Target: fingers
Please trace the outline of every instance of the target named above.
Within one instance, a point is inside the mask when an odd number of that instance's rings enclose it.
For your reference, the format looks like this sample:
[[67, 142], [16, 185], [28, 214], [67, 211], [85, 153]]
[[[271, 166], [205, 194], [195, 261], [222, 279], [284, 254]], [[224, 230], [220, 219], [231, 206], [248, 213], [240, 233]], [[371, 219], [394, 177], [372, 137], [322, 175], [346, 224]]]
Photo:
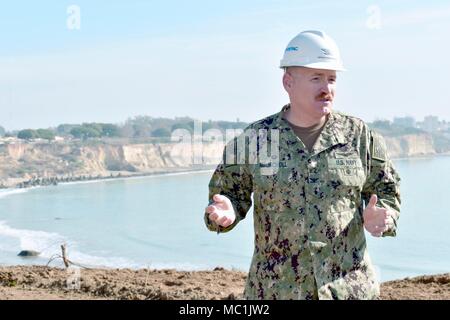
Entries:
[[212, 213], [216, 211], [217, 209], [214, 205], [210, 205], [206, 207], [205, 211], [208, 213]]
[[383, 208], [380, 212], [382, 220], [381, 220], [384, 225], [387, 226], [391, 225], [393, 223], [393, 219], [392, 217], [393, 215], [391, 211]]
[[381, 237], [383, 233], [381, 232], [377, 233], [371, 233], [372, 236], [377, 237]]
[[387, 231], [387, 226], [383, 225], [382, 226], [378, 225], [376, 225], [374, 229], [376, 230], [373, 232], [371, 232], [371, 235], [375, 237], [381, 237], [384, 232]]
[[227, 197], [219, 194], [215, 194], [213, 197], [213, 199], [215, 202], [222, 203], [227, 202], [227, 200], [229, 200]]
[[226, 227], [232, 224], [232, 223], [231, 219], [225, 216], [223, 217], [222, 217], [216, 221], [216, 223], [224, 227]]
[[368, 230], [371, 235], [375, 237], [381, 237], [385, 231], [386, 232], [389, 228], [389, 226], [387, 225], [376, 225], [374, 226]]
[[385, 222], [384, 220], [386, 226], [390, 227], [395, 225], [394, 220], [392, 216], [393, 215], [389, 215], [385, 220]]
[[215, 206], [213, 205], [209, 205], [211, 206], [206, 207], [205, 211], [210, 215], [208, 216], [211, 221], [215, 222], [219, 225], [224, 226], [222, 227], [227, 227], [233, 223], [232, 219], [231, 219], [225, 215], [219, 213], [219, 212]]
[[389, 230], [389, 225], [384, 223], [380, 224], [375, 224], [365, 225], [366, 230], [371, 234], [380, 236], [381, 235], [385, 232]]
[[379, 207], [372, 207], [374, 208], [376, 213], [377, 221], [380, 221], [388, 219], [392, 217], [392, 214], [390, 210], [385, 208]]
[[386, 224], [382, 225], [379, 225], [375, 226], [375, 229], [376, 233], [380, 233], [380, 232], [382, 233], [388, 230], [388, 225]]
[[209, 214], [209, 219], [212, 221], [216, 222], [219, 217], [218, 213], [214, 212], [214, 213]]
[[224, 222], [225, 223], [221, 225], [224, 227], [227, 227], [231, 225], [233, 222], [231, 219], [228, 219], [228, 220]]
[[205, 208], [205, 212], [209, 214], [208, 216], [211, 221], [216, 221], [219, 216], [217, 210], [217, 209], [214, 205], [210, 205]]
[[205, 212], [207, 213], [210, 220], [214, 222], [218, 219], [219, 215], [217, 208], [213, 205], [210, 205], [205, 208]]
[[233, 223], [233, 220], [226, 216], [220, 216], [218, 213], [214, 212], [209, 215], [210, 220], [223, 227], [227, 227]]
[[372, 195], [369, 201], [368, 207], [370, 207], [374, 208], [376, 206], [378, 199], [376, 194], [372, 194]]

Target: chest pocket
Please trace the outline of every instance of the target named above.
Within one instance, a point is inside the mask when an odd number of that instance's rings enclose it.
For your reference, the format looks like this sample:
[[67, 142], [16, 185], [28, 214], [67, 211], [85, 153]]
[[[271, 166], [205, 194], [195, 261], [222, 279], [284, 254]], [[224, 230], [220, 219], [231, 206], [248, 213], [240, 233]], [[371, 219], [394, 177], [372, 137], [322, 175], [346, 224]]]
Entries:
[[361, 159], [360, 159], [357, 154], [353, 154], [347, 155], [343, 155], [337, 154], [327, 159], [328, 169], [329, 181], [337, 187], [341, 186], [356, 187], [362, 188], [365, 180], [365, 174]]

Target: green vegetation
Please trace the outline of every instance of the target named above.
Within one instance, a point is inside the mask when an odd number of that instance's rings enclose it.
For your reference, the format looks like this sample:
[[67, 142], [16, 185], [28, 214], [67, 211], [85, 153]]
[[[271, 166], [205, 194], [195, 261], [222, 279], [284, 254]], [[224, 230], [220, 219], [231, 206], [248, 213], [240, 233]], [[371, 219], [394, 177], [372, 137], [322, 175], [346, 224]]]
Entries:
[[369, 127], [375, 130], [384, 136], [393, 137], [404, 135], [425, 133], [426, 132], [422, 130], [417, 128], [411, 127], [396, 126], [391, 123], [390, 121], [386, 120], [377, 120], [371, 123], [368, 123]]
[[54, 140], [56, 136], [78, 139], [84, 141], [88, 140], [93, 141], [103, 138], [147, 139], [151, 139], [157, 141], [165, 141], [169, 142], [173, 131], [180, 129], [186, 130], [192, 134], [201, 127], [203, 133], [210, 129], [216, 129], [224, 132], [228, 129], [243, 129], [249, 124], [237, 120], [236, 122], [228, 121], [213, 121], [201, 122], [189, 117], [176, 117], [175, 119], [163, 118], [155, 118], [147, 116], [137, 116], [124, 121], [126, 122], [120, 125], [109, 123], [60, 124], [56, 128], [40, 129], [27, 129], [16, 132], [7, 132], [0, 126], [0, 135], [17, 136], [19, 139], [30, 140], [39, 138], [49, 140]]
[[56, 131], [58, 135], [63, 136], [69, 135], [71, 130], [74, 128], [79, 126], [80, 125], [70, 124], [62, 124], [57, 127]]
[[153, 131], [152, 132], [152, 136], [155, 137], [170, 137], [171, 133], [171, 131], [166, 128], [159, 128]]
[[101, 131], [101, 135], [104, 137], [119, 137], [121, 134], [120, 129], [117, 125], [106, 123], [107, 124], [102, 124]]
[[53, 131], [46, 129], [37, 129], [36, 131], [38, 138], [49, 140], [54, 140], [55, 136], [55, 133]]
[[17, 137], [20, 139], [28, 140], [33, 139], [39, 139], [37, 138], [49, 140], [54, 140], [55, 136], [54, 132], [48, 129], [39, 129], [35, 130], [31, 129], [25, 129], [18, 132]]
[[67, 131], [71, 127], [69, 132], [74, 138], [81, 139], [85, 140], [89, 138], [114, 137], [120, 137], [120, 129], [117, 125], [106, 123], [84, 123], [81, 125], [64, 125], [64, 127], [59, 126], [62, 131]]
[[436, 151], [436, 152], [441, 153], [446, 152], [450, 152], [450, 139], [447, 137], [440, 134], [438, 134], [434, 133], [433, 135], [432, 133], [434, 147]]
[[97, 130], [91, 127], [79, 126], [78, 127], [74, 127], [70, 132], [71, 135], [75, 138], [82, 139], [84, 140], [90, 138], [97, 138], [101, 136], [101, 133]]
[[[208, 130], [213, 129], [218, 130], [224, 134], [226, 130], [245, 129], [249, 124], [238, 120], [236, 121], [211, 121], [201, 122], [189, 117], [177, 117], [173, 119], [165, 118], [155, 118], [148, 116], [137, 116], [126, 120], [123, 124], [101, 123], [62, 124], [54, 128], [32, 130], [34, 129], [27, 129], [16, 132], [6, 132], [0, 125], [0, 136], [16, 136], [21, 139], [30, 140], [39, 138], [49, 140], [54, 140], [56, 135], [61, 136], [67, 139], [75, 139], [83, 143], [96, 144], [105, 142], [109, 143], [131, 141], [134, 143], [144, 143], [150, 141], [154, 143], [161, 143], [170, 142], [172, 133], [178, 129], [185, 130], [192, 134], [201, 127], [202, 133]], [[426, 133], [423, 130], [412, 127], [397, 125], [388, 120], [377, 120], [367, 125], [381, 134], [388, 137], [397, 137], [402, 135]], [[436, 142], [437, 147], [441, 150], [446, 149], [450, 142], [446, 136], [445, 132], [433, 134], [433, 138]], [[115, 138], [108, 140], [102, 139], [105, 138]]]
[[17, 136], [20, 140], [21, 139], [27, 140], [37, 138], [37, 134], [35, 130], [29, 129], [25, 129], [20, 131], [19, 132]]

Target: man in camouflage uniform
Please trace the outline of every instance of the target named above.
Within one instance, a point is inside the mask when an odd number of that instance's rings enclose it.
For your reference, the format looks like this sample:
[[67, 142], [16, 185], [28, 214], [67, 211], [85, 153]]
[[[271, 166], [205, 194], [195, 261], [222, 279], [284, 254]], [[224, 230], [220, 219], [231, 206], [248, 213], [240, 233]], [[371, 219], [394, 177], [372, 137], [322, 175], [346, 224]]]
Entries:
[[[362, 120], [332, 110], [335, 89], [336, 71], [342, 70], [337, 48], [331, 38], [319, 31], [307, 31], [300, 34], [290, 42], [280, 65], [285, 69], [283, 83], [291, 101], [280, 112], [252, 124], [238, 137], [229, 142], [224, 151], [224, 159], [214, 172], [209, 185], [209, 204], [206, 208], [204, 218], [209, 231], [229, 232], [245, 217], [251, 206], [253, 193], [255, 246], [244, 295], [248, 299], [373, 299], [379, 297], [379, 288], [367, 250], [364, 228], [373, 236], [395, 236], [400, 209], [399, 177], [387, 154], [382, 137], [370, 130]], [[311, 135], [303, 136], [295, 128], [312, 126], [319, 128], [312, 144], [306, 143]], [[268, 158], [267, 150], [273, 152]]]

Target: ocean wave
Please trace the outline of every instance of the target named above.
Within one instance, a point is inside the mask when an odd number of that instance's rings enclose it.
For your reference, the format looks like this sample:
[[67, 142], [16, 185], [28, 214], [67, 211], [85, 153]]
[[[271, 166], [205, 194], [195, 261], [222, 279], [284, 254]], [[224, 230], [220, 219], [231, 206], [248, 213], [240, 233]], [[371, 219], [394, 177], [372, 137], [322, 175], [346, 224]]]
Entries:
[[[23, 229], [16, 229], [11, 227], [4, 221], [0, 221], [0, 238], [10, 238], [18, 240], [18, 247], [4, 246], [0, 247], [1, 250], [16, 254], [22, 250], [31, 250], [40, 252], [39, 259], [49, 259], [61, 253], [61, 244], [67, 244], [67, 253], [68, 259], [77, 264], [88, 267], [125, 268], [141, 268], [145, 267], [126, 258], [118, 257], [104, 257], [92, 255], [79, 251], [76, 243], [57, 233]], [[20, 258], [17, 258], [17, 264], [20, 264]]]
[[18, 194], [27, 192], [30, 188], [27, 189], [23, 188], [21, 189], [8, 189], [0, 190], [0, 198], [2, 198], [6, 197], [10, 195]]
[[[149, 260], [144, 262], [137, 262], [127, 258], [122, 257], [106, 256], [109, 252], [102, 252], [101, 256], [80, 251], [77, 243], [57, 233], [23, 229], [17, 229], [10, 226], [4, 221], [0, 221], [0, 250], [3, 251], [2, 257], [11, 256], [11, 259], [7, 259], [9, 264], [14, 265], [29, 264], [30, 260], [21, 258], [16, 256], [21, 250], [32, 250], [40, 252], [39, 256], [32, 260], [33, 264], [47, 264], [50, 259], [56, 255], [61, 255], [61, 244], [67, 244], [67, 256], [69, 260], [79, 266], [94, 268], [108, 268], [113, 269], [117, 268], [140, 269], [146, 268], [151, 269], [173, 269], [183, 271], [192, 271], [209, 270], [215, 267], [206, 263], [195, 263], [175, 261], [153, 261]], [[61, 259], [56, 259], [50, 263], [50, 266], [59, 267], [63, 267], [63, 263]], [[14, 242], [18, 243], [15, 246]]]
[[56, 233], [51, 233], [42, 231], [38, 231], [22, 229], [15, 229], [7, 225], [4, 221], [0, 221], [0, 236], [15, 238], [19, 241], [19, 250], [32, 250], [41, 252], [41, 256], [46, 257], [51, 251], [55, 247], [67, 241], [66, 239], [60, 235]]

